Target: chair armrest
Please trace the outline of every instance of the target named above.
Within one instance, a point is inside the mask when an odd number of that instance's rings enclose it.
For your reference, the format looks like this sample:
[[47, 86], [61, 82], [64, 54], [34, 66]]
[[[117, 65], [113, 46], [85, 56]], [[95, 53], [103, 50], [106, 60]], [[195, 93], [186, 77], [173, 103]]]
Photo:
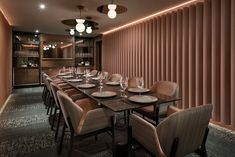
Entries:
[[181, 111], [182, 110], [172, 105], [170, 105], [169, 107], [168, 105], [167, 112], [167, 117], [174, 113]]
[[87, 112], [85, 118], [84, 116], [84, 120], [80, 122], [78, 133], [83, 134], [95, 131], [109, 127], [111, 127], [111, 117], [113, 116], [113, 112], [110, 111], [110, 110], [103, 108], [96, 108], [98, 109], [94, 109]]
[[150, 123], [142, 118], [134, 114], [133, 113], [130, 117], [130, 124], [132, 128], [132, 138], [133, 138], [140, 144], [150, 152], [156, 156], [163, 157], [165, 157], [165, 155], [160, 145], [160, 144], [156, 130], [155, 126]]

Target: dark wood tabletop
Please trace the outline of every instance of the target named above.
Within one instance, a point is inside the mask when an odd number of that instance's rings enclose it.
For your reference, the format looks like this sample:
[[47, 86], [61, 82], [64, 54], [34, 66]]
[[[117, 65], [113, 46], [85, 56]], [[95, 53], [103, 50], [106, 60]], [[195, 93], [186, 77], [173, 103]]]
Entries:
[[162, 104], [170, 102], [178, 101], [181, 99], [177, 97], [171, 97], [164, 95], [148, 92], [140, 94], [143, 95], [149, 95], [154, 96], [158, 98], [157, 102], [153, 103], [139, 103], [133, 102], [128, 99], [130, 96], [139, 95], [136, 93], [128, 92], [126, 89], [126, 92], [127, 98], [125, 98], [121, 97], [121, 89], [120, 85], [106, 85], [104, 80], [102, 92], [103, 91], [112, 91], [117, 93], [117, 95], [112, 97], [104, 98], [98, 98], [93, 96], [92, 93], [99, 91], [100, 91], [99, 86], [99, 81], [94, 80], [90, 79], [89, 82], [89, 84], [94, 84], [97, 86], [90, 88], [85, 89], [81, 88], [78, 88], [78, 85], [86, 83], [84, 78], [80, 77], [81, 78], [84, 80], [80, 82], [70, 82], [69, 79], [62, 79], [72, 86], [80, 91], [87, 96], [98, 102], [98, 104], [99, 104], [115, 112], [119, 112], [136, 109], [139, 108], [152, 105], [156, 105], [158, 106]]

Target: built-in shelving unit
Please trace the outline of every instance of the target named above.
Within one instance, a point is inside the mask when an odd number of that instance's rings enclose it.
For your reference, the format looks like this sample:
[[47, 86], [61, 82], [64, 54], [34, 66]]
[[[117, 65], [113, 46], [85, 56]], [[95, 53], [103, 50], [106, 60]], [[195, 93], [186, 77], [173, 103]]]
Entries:
[[41, 82], [39, 81], [40, 75], [40, 47], [38, 35], [23, 33], [15, 32], [13, 35], [13, 74], [14, 86], [25, 85], [29, 85], [38, 84]]
[[75, 65], [81, 67], [88, 67], [90, 68], [94, 66], [94, 42], [93, 38], [75, 38]]

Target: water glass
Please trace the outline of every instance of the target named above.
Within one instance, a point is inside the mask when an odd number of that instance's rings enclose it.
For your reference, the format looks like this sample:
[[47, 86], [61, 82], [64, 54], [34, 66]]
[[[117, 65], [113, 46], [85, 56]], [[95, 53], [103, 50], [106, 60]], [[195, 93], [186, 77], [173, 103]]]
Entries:
[[120, 81], [120, 85], [122, 89], [121, 92], [124, 94], [120, 95], [125, 98], [128, 96], [126, 95], [125, 90], [127, 89], [128, 85], [128, 77], [121, 77]]

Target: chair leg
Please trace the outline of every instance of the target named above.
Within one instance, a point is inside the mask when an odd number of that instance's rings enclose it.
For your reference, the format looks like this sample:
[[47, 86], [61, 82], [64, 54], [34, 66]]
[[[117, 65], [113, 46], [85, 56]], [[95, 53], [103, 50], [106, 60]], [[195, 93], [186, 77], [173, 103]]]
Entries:
[[68, 157], [70, 157], [73, 149], [74, 133], [73, 129], [72, 131], [71, 129], [70, 136], [70, 148], [69, 152]]
[[55, 142], [57, 139], [58, 134], [60, 123], [60, 119], [61, 121], [62, 113], [60, 109], [59, 111], [59, 115], [56, 127], [55, 138]]
[[206, 128], [203, 140], [201, 147], [201, 148], [195, 151], [197, 154], [203, 157], [207, 157], [206, 146], [206, 141], [208, 136], [209, 130], [209, 128]]
[[[47, 105], [47, 116], [49, 114], [49, 111], [50, 111], [50, 104], [51, 104], [51, 99], [50, 96], [49, 97], [48, 105]], [[49, 94], [48, 94], [49, 95]]]
[[55, 105], [53, 97], [51, 97], [50, 112], [50, 114], [48, 115], [52, 116], [53, 109]]
[[56, 117], [56, 115], [58, 108], [55, 106], [54, 110], [52, 123], [51, 128], [52, 131], [53, 129]]
[[62, 150], [63, 141], [66, 127], [66, 123], [64, 122], [62, 133], [59, 145], [57, 152], [58, 155], [60, 155]]

